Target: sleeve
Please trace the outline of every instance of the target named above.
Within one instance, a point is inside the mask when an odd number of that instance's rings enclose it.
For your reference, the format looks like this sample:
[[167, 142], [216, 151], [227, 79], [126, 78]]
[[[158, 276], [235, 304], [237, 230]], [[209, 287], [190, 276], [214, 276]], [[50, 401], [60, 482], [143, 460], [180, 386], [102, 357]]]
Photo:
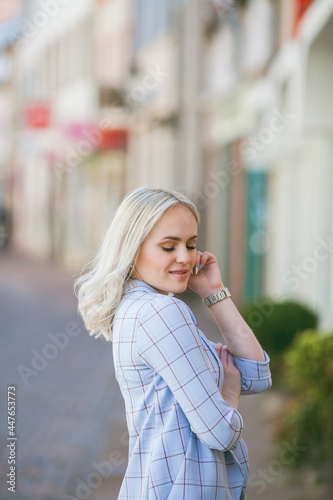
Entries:
[[265, 391], [271, 387], [272, 383], [271, 374], [269, 365], [270, 359], [267, 353], [264, 350], [265, 361], [261, 362], [236, 356], [233, 357], [236, 365], [240, 371], [242, 376], [241, 382], [242, 388], [242, 395], [246, 395], [257, 394]]
[[189, 422], [191, 429], [207, 447], [224, 451], [235, 449], [242, 433], [243, 421], [239, 412], [228, 404], [223, 398], [209, 369], [204, 351], [202, 347], [197, 329], [184, 303], [179, 299], [168, 296], [155, 298], [146, 305], [139, 319], [137, 338], [138, 353], [142, 360], [163, 378], [176, 399]]
[[[261, 362], [236, 356], [234, 356], [234, 360], [237, 367], [241, 373], [241, 394], [246, 395], [257, 394], [265, 391], [271, 387], [272, 381], [270, 369], [269, 365], [270, 359], [267, 353], [264, 350], [265, 361]], [[209, 341], [210, 345], [214, 347], [219, 344]]]

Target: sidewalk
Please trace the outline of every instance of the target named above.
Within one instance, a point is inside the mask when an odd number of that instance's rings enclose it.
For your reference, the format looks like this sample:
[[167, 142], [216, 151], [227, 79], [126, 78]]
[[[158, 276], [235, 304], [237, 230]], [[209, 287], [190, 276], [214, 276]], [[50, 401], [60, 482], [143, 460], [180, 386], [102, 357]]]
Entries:
[[0, 421], [0, 432], [3, 444], [8, 435], [5, 418], [8, 386], [16, 386], [17, 399], [16, 405], [17, 467], [17, 487], [14, 495], [8, 491], [6, 474], [9, 470], [7, 447], [2, 445], [0, 449], [0, 500], [8, 500], [14, 496], [16, 500], [67, 500], [76, 496], [75, 489], [97, 474], [95, 466], [106, 448], [115, 443], [114, 450], [120, 452], [122, 459], [121, 464], [114, 467], [114, 472], [120, 475], [124, 472], [127, 450], [118, 447], [118, 439], [121, 435], [125, 416], [120, 392], [114, 374], [112, 359], [112, 344], [105, 341], [93, 339], [84, 328], [77, 312], [77, 301], [73, 291], [73, 276], [58, 266], [46, 261], [27, 258], [0, 252], [0, 313], [1, 321], [0, 352], [0, 414], [4, 416]]
[[[91, 479], [90, 495], [84, 497], [90, 500], [116, 500], [126, 465], [127, 456], [126, 427], [124, 404], [114, 376], [110, 344], [93, 340], [84, 329], [80, 336], [72, 339], [67, 347], [54, 359], [50, 359], [48, 366], [26, 388], [17, 377], [15, 366], [19, 363], [31, 362], [31, 346], [41, 353], [45, 346], [47, 331], [57, 332], [70, 320], [77, 322], [76, 299], [73, 293], [73, 276], [59, 267], [48, 263], [11, 254], [0, 254], [2, 321], [4, 330], [0, 372], [3, 386], [12, 383], [18, 383], [19, 403], [18, 422], [20, 426], [20, 443], [17, 454], [21, 456], [19, 489], [15, 496], [16, 500], [63, 500], [84, 498], [73, 493], [78, 483], [87, 485]], [[273, 455], [272, 431], [281, 411], [283, 396], [274, 388], [263, 394], [241, 398], [239, 409], [244, 419], [244, 429], [243, 436], [249, 448], [250, 462], [249, 482], [246, 500], [327, 500], [331, 495], [323, 488], [315, 487], [310, 474], [293, 485], [288, 484], [288, 465], [276, 459]], [[204, 307], [200, 299], [189, 292], [181, 297], [191, 308], [202, 331], [213, 341], [221, 341], [221, 335], [208, 309]], [[112, 464], [112, 476], [97, 474], [96, 469], [103, 460]], [[0, 495], [5, 500], [8, 496]]]

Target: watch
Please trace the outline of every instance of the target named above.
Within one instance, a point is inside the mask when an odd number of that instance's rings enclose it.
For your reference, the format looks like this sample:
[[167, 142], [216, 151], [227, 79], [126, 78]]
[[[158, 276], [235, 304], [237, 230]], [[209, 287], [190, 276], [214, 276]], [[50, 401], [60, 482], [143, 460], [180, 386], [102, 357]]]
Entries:
[[229, 290], [226, 286], [223, 290], [216, 292], [206, 297], [203, 301], [206, 307], [209, 307], [217, 302], [222, 300], [228, 297], [231, 297], [231, 295]]

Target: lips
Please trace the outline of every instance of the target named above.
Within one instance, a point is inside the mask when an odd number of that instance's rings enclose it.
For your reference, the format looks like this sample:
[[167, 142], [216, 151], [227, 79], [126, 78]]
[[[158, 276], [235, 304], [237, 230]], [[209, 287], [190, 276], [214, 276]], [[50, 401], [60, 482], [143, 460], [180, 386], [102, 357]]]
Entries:
[[170, 271], [170, 274], [177, 278], [183, 278], [183, 279], [187, 277], [189, 271], [187, 270], [189, 269], [182, 269], [180, 270], [174, 271]]

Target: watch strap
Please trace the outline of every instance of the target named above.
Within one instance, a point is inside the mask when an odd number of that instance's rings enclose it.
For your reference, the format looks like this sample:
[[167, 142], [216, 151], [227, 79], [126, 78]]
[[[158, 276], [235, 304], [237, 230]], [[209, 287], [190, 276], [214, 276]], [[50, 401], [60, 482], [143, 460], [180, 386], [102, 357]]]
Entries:
[[203, 301], [206, 307], [209, 307], [214, 304], [226, 298], [231, 297], [230, 291], [226, 286], [225, 288], [206, 297]]

